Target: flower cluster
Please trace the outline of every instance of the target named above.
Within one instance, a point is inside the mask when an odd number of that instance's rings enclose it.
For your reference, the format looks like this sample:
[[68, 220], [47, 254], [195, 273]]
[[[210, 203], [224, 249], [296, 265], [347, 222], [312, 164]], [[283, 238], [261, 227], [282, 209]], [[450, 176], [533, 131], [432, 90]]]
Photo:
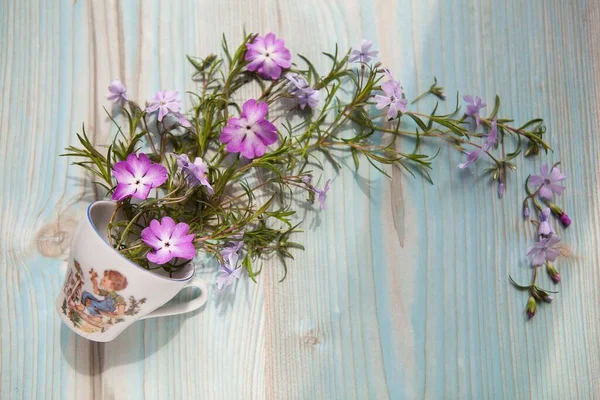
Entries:
[[566, 188], [559, 183], [567, 179], [559, 168], [559, 162], [550, 167], [544, 163], [541, 168], [540, 175], [530, 175], [525, 184], [527, 195], [523, 202], [523, 214], [526, 219], [530, 219], [531, 213], [530, 202], [539, 216], [539, 220], [531, 220], [537, 227], [537, 235], [536, 242], [528, 249], [527, 254], [533, 269], [533, 278], [531, 284], [526, 286], [517, 284], [511, 279], [512, 283], [518, 288], [529, 292], [530, 296], [527, 304], [526, 311], [528, 318], [535, 316], [537, 308], [537, 302], [542, 301], [548, 303], [554, 301], [547, 290], [543, 290], [536, 284], [538, 268], [545, 266], [550, 279], [556, 284], [561, 283], [561, 276], [554, 266], [554, 262], [561, 255], [560, 248], [561, 239], [552, 226], [551, 216], [555, 215], [566, 229], [571, 223], [570, 218], [556, 204], [552, 202], [554, 194], [561, 195]]
[[[500, 99], [496, 97], [491, 115], [483, 115], [484, 102], [479, 96], [465, 96], [466, 109], [463, 113], [459, 104], [443, 114], [437, 112], [438, 105], [429, 113], [416, 112], [408, 106], [431, 94], [443, 102], [447, 97], [436, 79], [427, 91], [415, 97], [411, 103], [399, 80], [376, 59], [379, 54], [369, 40], [363, 40], [359, 47], [344, 53], [324, 53], [331, 65], [322, 75], [309, 59], [299, 56], [294, 60], [283, 39], [270, 32], [264, 35], [248, 35], [235, 50], [223, 39], [222, 55], [212, 54], [204, 58], [187, 57], [194, 70], [193, 80], [198, 85], [187, 110], [177, 90], [160, 90], [141, 105], [129, 98], [125, 84], [117, 79], [109, 84], [107, 98], [120, 113], [110, 118], [118, 125], [117, 134], [108, 150], [97, 151], [84, 132], [79, 136], [82, 147], [69, 146], [65, 154], [83, 159], [77, 163], [95, 176], [96, 181], [117, 203], [118, 210], [110, 221], [107, 236], [116, 250], [140, 266], [151, 269], [160, 267], [172, 274], [193, 260], [198, 251], [212, 255], [220, 264], [215, 284], [223, 291], [247, 275], [253, 281], [259, 276], [263, 259], [276, 256], [283, 261], [283, 272], [287, 273], [286, 260], [293, 258], [292, 250], [304, 248], [292, 239], [301, 223], [295, 214], [299, 193], [325, 211], [333, 181], [317, 173], [327, 161], [338, 168], [340, 158], [349, 155], [357, 169], [366, 163], [385, 174], [385, 166], [400, 166], [412, 176], [421, 176], [433, 183], [429, 173], [435, 156], [419, 146], [424, 141], [438, 141], [468, 157], [460, 168], [466, 168], [485, 156], [489, 158], [491, 178], [499, 181], [498, 193], [503, 195], [507, 182], [507, 171], [515, 169], [514, 160], [525, 145], [528, 156], [549, 150], [542, 119], [534, 119], [517, 128], [510, 124], [511, 119], [500, 117]], [[540, 224], [540, 241], [532, 251], [534, 262], [550, 262], [557, 242], [546, 212]], [[537, 192], [544, 199], [563, 190], [558, 183], [564, 177], [553, 169], [539, 177], [531, 177], [531, 184], [539, 185]], [[262, 89], [259, 96], [243, 98], [241, 88], [253, 83]], [[414, 149], [410, 153], [393, 144], [406, 136]], [[501, 156], [493, 156], [495, 148], [501, 148]], [[504, 152], [509, 145], [515, 146], [512, 151]]]

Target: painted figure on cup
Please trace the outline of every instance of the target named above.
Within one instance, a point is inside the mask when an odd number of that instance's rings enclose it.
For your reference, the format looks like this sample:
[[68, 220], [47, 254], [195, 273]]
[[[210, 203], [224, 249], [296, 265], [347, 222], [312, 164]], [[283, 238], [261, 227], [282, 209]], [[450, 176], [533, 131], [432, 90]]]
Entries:
[[93, 269], [89, 269], [89, 278], [92, 288], [91, 292], [83, 290], [84, 284], [84, 275], [80, 263], [74, 259], [74, 268], [69, 270], [64, 290], [65, 294], [62, 310], [68, 317], [76, 328], [89, 333], [98, 332], [103, 332], [114, 324], [124, 321], [124, 317], [136, 315], [140, 310], [142, 305], [146, 302], [146, 298], [136, 300], [133, 296], [129, 296], [128, 303], [122, 293], [128, 286], [127, 278], [117, 270], [105, 270], [102, 275], [102, 279], [98, 282], [99, 274]]

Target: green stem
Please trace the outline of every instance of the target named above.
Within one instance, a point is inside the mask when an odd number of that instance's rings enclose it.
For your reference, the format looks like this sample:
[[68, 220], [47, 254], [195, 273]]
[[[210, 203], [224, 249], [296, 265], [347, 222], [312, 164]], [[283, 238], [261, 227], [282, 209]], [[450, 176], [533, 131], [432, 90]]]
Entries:
[[430, 89], [416, 97], [410, 104], [413, 104], [425, 97], [427, 95], [431, 93], [431, 89]]

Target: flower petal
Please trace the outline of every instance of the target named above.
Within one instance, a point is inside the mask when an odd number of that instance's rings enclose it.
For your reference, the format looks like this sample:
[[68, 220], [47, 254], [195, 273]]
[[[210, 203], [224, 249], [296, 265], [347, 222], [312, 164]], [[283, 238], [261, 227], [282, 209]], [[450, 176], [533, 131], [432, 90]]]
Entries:
[[396, 108], [403, 113], [405, 113], [407, 112], [407, 108], [408, 102], [406, 99], [399, 99], [396, 103]]
[[155, 112], [160, 107], [160, 103], [156, 102], [151, 102], [153, 103], [149, 103], [149, 104], [146, 108], [146, 112], [149, 113]]
[[246, 65], [247, 70], [251, 71], [255, 71], [259, 70], [262, 66], [264, 62], [265, 57], [261, 55], [257, 55], [250, 63]]
[[150, 222], [150, 228], [153, 233], [157, 237], [162, 241], [165, 241], [170, 238], [171, 234], [171, 230], [174, 225], [174, 221], [168, 217], [165, 217], [161, 220], [164, 221], [168, 218], [172, 223], [172, 227], [167, 220], [167, 224], [163, 225], [162, 223], [155, 219]]
[[226, 150], [230, 153], [237, 153], [241, 152], [244, 144], [242, 143], [245, 141], [245, 137], [242, 135], [238, 135], [236, 136], [232, 136], [231, 141], [230, 139], [227, 143]]
[[398, 113], [398, 109], [395, 106], [395, 104], [391, 104], [389, 108], [386, 116], [387, 116], [388, 121], [392, 120], [397, 117]]
[[559, 236], [557, 235], [553, 235], [549, 238], [548, 239], [546, 245], [549, 247], [558, 244], [561, 240]]
[[481, 150], [479, 149], [475, 149], [467, 154], [467, 159], [465, 162], [458, 165], [459, 168], [462, 169], [466, 168], [475, 162], [478, 158]]
[[538, 186], [544, 183], [545, 178], [539, 175], [531, 175], [529, 178], [529, 184], [533, 185], [534, 186]]
[[132, 195], [132, 197], [137, 198], [143, 200], [147, 199], [152, 188], [149, 184], [145, 184], [141, 185], [133, 185], [131, 186], [135, 187], [135, 191]]
[[266, 150], [266, 146], [261, 142], [259, 138], [255, 135], [248, 134], [241, 144], [241, 149], [240, 151], [243, 156], [249, 159], [254, 159], [252, 158], [263, 156]]
[[242, 106], [242, 115], [247, 121], [248, 125], [252, 126], [257, 122], [265, 118], [268, 110], [268, 105], [264, 102], [258, 102], [254, 99], [248, 99]]
[[382, 109], [390, 105], [391, 101], [389, 97], [387, 97], [380, 95], [375, 95], [376, 104], [376, 108], [378, 109]]
[[130, 168], [129, 169], [129, 164], [125, 161], [120, 161], [115, 163], [113, 167], [113, 176], [117, 179], [118, 183], [133, 183], [135, 180], [135, 178]]
[[351, 63], [359, 61], [361, 56], [361, 52], [360, 51], [355, 49], [356, 50], [352, 50], [348, 59], [348, 62]]
[[551, 199], [553, 194], [553, 193], [550, 187], [547, 186], [549, 185], [542, 185], [540, 188], [538, 193], [540, 198], [545, 199]]
[[546, 260], [551, 261], [555, 261], [556, 259], [560, 254], [559, 250], [552, 248], [550, 248], [546, 250], [545, 255]]
[[168, 110], [167, 106], [163, 106], [165, 105], [159, 107], [158, 121], [162, 121], [165, 115], [168, 114]]
[[161, 265], [161, 264], [165, 264], [171, 260], [174, 256], [168, 249], [163, 247], [159, 250], [155, 252], [151, 252], [147, 254], [147, 259], [151, 262]]
[[153, 163], [148, 169], [143, 177], [143, 182], [150, 184], [151, 187], [154, 188], [161, 186], [168, 178], [168, 173], [166, 167], [160, 164]]
[[136, 187], [135, 186], [130, 184], [124, 183], [123, 184], [119, 183], [116, 188], [114, 192], [113, 191], [112, 199], [116, 201], [120, 201], [127, 197], [131, 196], [136, 191]]
[[365, 39], [364, 38], [361, 42], [361, 52], [363, 53], [367, 53], [372, 45], [372, 41]]
[[181, 222], [176, 224], [172, 231], [170, 235], [170, 241], [174, 243], [184, 243], [193, 240], [195, 235], [191, 235], [191, 237], [188, 237], [189, 225], [185, 223]]
[[271, 59], [280, 67], [284, 69], [287, 69], [291, 67], [291, 54], [289, 50], [285, 48], [284, 48], [277, 51], [271, 55]]
[[173, 256], [184, 259], [193, 259], [196, 254], [196, 250], [192, 242], [188, 241], [174, 246], [171, 250]]
[[395, 81], [387, 81], [381, 85], [382, 90], [385, 92], [388, 97], [390, 97], [396, 94], [396, 92], [399, 87], [399, 83]]
[[169, 238], [176, 225], [175, 221], [170, 217], [169, 216], [165, 216], [161, 219], [160, 223], [162, 227], [165, 231], [169, 233]]
[[276, 142], [278, 138], [277, 131], [276, 127], [270, 122], [266, 120], [262, 120], [254, 126], [254, 132], [262, 142], [266, 146], [270, 145]]
[[129, 166], [130, 170], [135, 178], [138, 179], [142, 177], [146, 173], [148, 169], [152, 164], [152, 163], [145, 153], [141, 153], [138, 155], [132, 153], [127, 156], [126, 162]]
[[276, 37], [274, 33], [270, 32], [271, 33], [267, 33], [264, 38], [263, 41], [265, 48], [268, 48], [274, 45], [275, 43]]
[[537, 250], [534, 254], [531, 261], [534, 266], [541, 265], [545, 263], [546, 259], [546, 253], [543, 251]]
[[274, 80], [280, 77], [282, 71], [280, 66], [276, 62], [269, 58], [265, 58], [263, 65], [259, 69], [259, 73], [265, 78], [269, 78]]
[[244, 129], [237, 125], [232, 123], [232, 117], [226, 126], [224, 127], [220, 136], [220, 141], [223, 143], [228, 143], [236, 139], [241, 140], [244, 133]]
[[551, 182], [558, 182], [566, 179], [567, 177], [561, 173], [560, 169], [557, 166], [550, 171], [550, 175], [549, 178]]
[[142, 241], [148, 245], [156, 250], [160, 249], [163, 245], [162, 241], [159, 238], [151, 227], [147, 227], [142, 230], [141, 235]]
[[560, 196], [566, 188], [565, 187], [565, 186], [554, 184], [549, 184], [551, 185], [547, 185], [553, 193], [554, 193]]

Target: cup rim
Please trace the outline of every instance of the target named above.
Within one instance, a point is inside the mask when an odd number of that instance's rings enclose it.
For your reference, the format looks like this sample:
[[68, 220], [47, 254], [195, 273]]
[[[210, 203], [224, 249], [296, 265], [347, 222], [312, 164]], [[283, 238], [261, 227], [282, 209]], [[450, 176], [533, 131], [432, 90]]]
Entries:
[[92, 220], [91, 215], [91, 209], [96, 205], [106, 203], [116, 205], [117, 203], [113, 201], [105, 200], [97, 200], [89, 205], [86, 212], [88, 222], [92, 228], [94, 232], [105, 246], [115, 253], [127, 263], [135, 267], [144, 272], [156, 277], [172, 282], [184, 282], [190, 280], [194, 276], [195, 272], [195, 266], [193, 266], [191, 274], [185, 278], [171, 278], [161, 275], [152, 272], [135, 263], [128, 259], [117, 251], [111, 246], [105, 240], [98, 231], [96, 226]]

